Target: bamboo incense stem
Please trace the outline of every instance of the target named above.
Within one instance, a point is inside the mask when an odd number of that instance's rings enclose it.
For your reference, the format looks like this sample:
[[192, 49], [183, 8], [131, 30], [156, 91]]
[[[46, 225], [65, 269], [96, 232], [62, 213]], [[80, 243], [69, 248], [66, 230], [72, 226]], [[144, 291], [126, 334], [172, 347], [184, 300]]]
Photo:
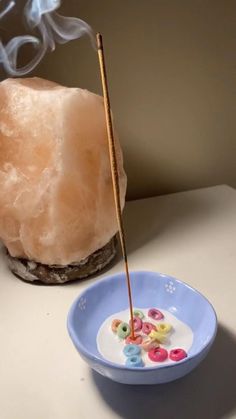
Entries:
[[105, 111], [106, 122], [108, 139], [111, 170], [116, 214], [118, 224], [120, 241], [125, 267], [126, 278], [127, 282], [129, 303], [130, 310], [131, 326], [131, 338], [134, 339], [134, 325], [133, 310], [131, 289], [126, 246], [124, 228], [123, 224], [121, 206], [120, 199], [119, 176], [117, 166], [117, 161], [115, 147], [113, 128], [111, 112], [107, 78], [105, 62], [103, 47], [102, 36], [99, 32], [96, 36], [97, 44], [101, 78], [103, 91]]

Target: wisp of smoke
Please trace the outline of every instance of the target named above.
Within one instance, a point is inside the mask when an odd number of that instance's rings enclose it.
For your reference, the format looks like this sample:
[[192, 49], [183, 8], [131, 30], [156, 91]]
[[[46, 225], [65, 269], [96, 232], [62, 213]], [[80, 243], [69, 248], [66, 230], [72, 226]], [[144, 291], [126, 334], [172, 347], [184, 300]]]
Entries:
[[[24, 14], [27, 25], [31, 30], [38, 29], [40, 37], [27, 35], [17, 36], [12, 39], [4, 46], [0, 39], [0, 64], [2, 64], [6, 72], [12, 76], [22, 76], [33, 70], [41, 60], [48, 50], [54, 51], [56, 42], [62, 44], [75, 39], [79, 38], [85, 34], [89, 35], [94, 45], [94, 35], [91, 27], [85, 22], [78, 18], [60, 16], [55, 10], [60, 8], [61, 0], [28, 0], [24, 9]], [[23, 45], [30, 43], [37, 48], [37, 52], [34, 58], [25, 66], [17, 69], [17, 59], [19, 50]], [[0, 19], [15, 7], [17, 1], [11, 0], [5, 8], [0, 13]]]

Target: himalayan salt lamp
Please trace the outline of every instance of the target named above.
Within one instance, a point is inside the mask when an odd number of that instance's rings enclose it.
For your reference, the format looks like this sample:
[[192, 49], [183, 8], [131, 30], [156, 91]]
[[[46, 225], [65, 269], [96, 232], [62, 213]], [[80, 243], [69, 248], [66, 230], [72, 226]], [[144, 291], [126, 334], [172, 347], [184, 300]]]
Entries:
[[[118, 229], [114, 203], [103, 101], [101, 97], [88, 91], [76, 88], [68, 88], [40, 78], [27, 78], [23, 79], [8, 79], [0, 83], [0, 236], [7, 250], [8, 260], [11, 270], [22, 278], [31, 281], [40, 280], [46, 283], [64, 282], [92, 274], [107, 264], [115, 254], [114, 238]], [[126, 177], [123, 167], [122, 152], [117, 138], [115, 138], [119, 177], [121, 205], [124, 206], [126, 187]]]

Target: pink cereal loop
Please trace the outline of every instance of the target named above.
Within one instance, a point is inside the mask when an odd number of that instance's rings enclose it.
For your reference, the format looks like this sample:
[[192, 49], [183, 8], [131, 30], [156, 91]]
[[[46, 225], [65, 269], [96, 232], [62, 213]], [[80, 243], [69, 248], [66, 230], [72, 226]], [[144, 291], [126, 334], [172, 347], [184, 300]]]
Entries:
[[163, 313], [159, 310], [154, 308], [150, 308], [152, 309], [149, 309], [148, 314], [148, 316], [155, 320], [160, 320], [164, 318], [164, 317]]
[[[137, 316], [136, 316], [133, 318], [134, 322], [134, 331], [140, 331], [142, 328], [143, 323], [141, 319], [142, 318], [140, 318]], [[131, 327], [131, 319], [129, 322], [129, 323]]]
[[156, 330], [156, 326], [153, 324], [149, 322], [143, 322], [142, 328], [142, 332], [146, 335], [150, 335], [149, 334], [152, 330]]
[[187, 355], [186, 351], [180, 348], [175, 348], [177, 349], [172, 349], [169, 354], [169, 358], [173, 361], [177, 362], [187, 357]]
[[168, 356], [168, 351], [163, 348], [157, 347], [159, 348], [154, 348], [149, 351], [148, 353], [149, 359], [155, 362], [162, 362], [166, 360]]

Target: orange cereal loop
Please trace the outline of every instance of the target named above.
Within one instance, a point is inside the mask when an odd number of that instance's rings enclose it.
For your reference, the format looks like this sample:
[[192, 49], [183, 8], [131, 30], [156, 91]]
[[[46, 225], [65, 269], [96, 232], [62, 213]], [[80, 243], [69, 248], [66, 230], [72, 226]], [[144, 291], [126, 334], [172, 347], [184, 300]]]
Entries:
[[117, 331], [117, 329], [120, 323], [121, 325], [122, 321], [118, 319], [115, 319], [112, 321], [111, 328], [114, 333], [118, 332]]
[[125, 341], [126, 344], [133, 344], [140, 345], [142, 343], [142, 339], [143, 340], [141, 335], [135, 335], [133, 339], [132, 336], [128, 336]]
[[144, 351], [148, 352], [150, 350], [154, 348], [159, 347], [159, 343], [155, 340], [153, 340], [149, 337], [144, 340], [143, 339], [142, 345], [141, 345], [144, 350]]

